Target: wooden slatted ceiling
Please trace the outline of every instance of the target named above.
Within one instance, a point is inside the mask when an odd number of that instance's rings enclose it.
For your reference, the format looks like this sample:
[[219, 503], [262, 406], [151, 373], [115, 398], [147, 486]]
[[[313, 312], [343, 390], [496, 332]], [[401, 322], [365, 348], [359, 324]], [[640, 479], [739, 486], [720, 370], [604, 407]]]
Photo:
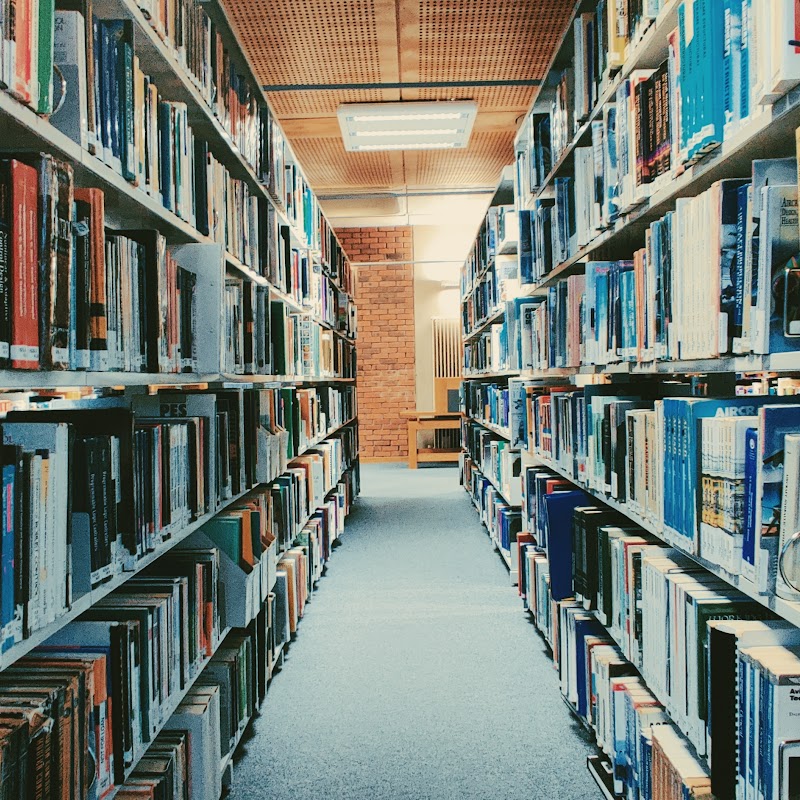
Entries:
[[[354, 84], [528, 80], [542, 79], [575, 5], [575, 0], [222, 0], [260, 81], [265, 85]], [[502, 166], [513, 160], [513, 139], [521, 115], [527, 110], [537, 90], [533, 87], [501, 85], [458, 88], [302, 90], [269, 93], [270, 100], [314, 188], [329, 193], [381, 189], [494, 186]], [[479, 111], [470, 145], [467, 150], [356, 154], [344, 152], [335, 111], [341, 103], [470, 99], [477, 101]]]

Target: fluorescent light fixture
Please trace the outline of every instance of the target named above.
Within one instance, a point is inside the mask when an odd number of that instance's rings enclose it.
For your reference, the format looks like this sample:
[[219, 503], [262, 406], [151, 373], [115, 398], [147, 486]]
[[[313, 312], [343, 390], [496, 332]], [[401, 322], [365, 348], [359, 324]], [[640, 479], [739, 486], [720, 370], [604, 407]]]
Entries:
[[447, 149], [455, 149], [456, 145], [451, 142], [429, 143], [418, 143], [394, 143], [388, 144], [384, 143], [376, 144], [364, 144], [351, 148], [354, 151], [377, 151], [400, 150], [424, 150]]
[[390, 150], [424, 150], [465, 148], [468, 144], [477, 111], [477, 104], [471, 101], [429, 102], [347, 104], [340, 106], [337, 113], [346, 150], [352, 152]]
[[453, 136], [459, 134], [459, 128], [422, 129], [421, 128], [405, 130], [401, 129], [387, 130], [358, 130], [353, 133], [357, 137], [412, 137], [419, 138], [428, 135], [449, 135]]

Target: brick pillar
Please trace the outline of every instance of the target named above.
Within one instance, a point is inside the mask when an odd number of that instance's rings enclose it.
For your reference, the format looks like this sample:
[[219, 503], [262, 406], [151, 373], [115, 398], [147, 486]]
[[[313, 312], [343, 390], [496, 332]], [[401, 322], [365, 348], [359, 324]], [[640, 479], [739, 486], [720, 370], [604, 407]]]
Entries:
[[414, 268], [412, 263], [359, 266], [359, 262], [409, 262], [413, 260], [412, 231], [411, 227], [381, 227], [377, 228], [343, 228], [335, 231], [354, 265], [358, 314], [358, 399], [361, 454], [364, 460], [402, 461], [407, 458], [407, 424], [399, 412], [415, 409], [415, 335], [414, 312]]

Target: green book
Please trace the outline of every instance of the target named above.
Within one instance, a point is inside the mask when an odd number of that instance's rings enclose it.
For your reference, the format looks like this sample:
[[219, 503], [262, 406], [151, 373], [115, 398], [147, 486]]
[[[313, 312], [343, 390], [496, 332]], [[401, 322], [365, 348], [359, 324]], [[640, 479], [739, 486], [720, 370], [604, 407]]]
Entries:
[[232, 516], [218, 516], [203, 525], [202, 532], [210, 539], [233, 561], [239, 566], [242, 562], [242, 539], [241, 518]]
[[54, 78], [53, 67], [54, 28], [55, 22], [55, 0], [39, 0], [38, 37], [38, 62], [37, 66], [38, 94], [36, 109], [38, 114], [50, 114], [53, 110], [53, 82]]

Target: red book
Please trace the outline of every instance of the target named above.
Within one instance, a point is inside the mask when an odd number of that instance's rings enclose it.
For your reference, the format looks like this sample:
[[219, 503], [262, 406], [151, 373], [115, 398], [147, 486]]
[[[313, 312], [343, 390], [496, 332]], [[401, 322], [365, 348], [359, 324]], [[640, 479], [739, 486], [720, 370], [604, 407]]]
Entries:
[[10, 90], [21, 101], [30, 105], [32, 101], [33, 69], [33, 30], [34, 20], [30, 0], [11, 0], [11, 7], [9, 15], [13, 20], [13, 38], [14, 42], [13, 57], [13, 74]]
[[527, 545], [535, 544], [535, 538], [532, 533], [520, 532], [517, 536], [515, 545], [517, 549], [518, 579], [518, 593], [521, 597], [525, 597], [525, 583], [523, 579], [526, 571], [525, 556], [525, 549]]
[[12, 367], [20, 369], [39, 369], [39, 358], [38, 247], [39, 234], [38, 215], [38, 173], [34, 167], [12, 160], [10, 166], [13, 225], [11, 249], [11, 276], [12, 296], [11, 341], [10, 353]]

